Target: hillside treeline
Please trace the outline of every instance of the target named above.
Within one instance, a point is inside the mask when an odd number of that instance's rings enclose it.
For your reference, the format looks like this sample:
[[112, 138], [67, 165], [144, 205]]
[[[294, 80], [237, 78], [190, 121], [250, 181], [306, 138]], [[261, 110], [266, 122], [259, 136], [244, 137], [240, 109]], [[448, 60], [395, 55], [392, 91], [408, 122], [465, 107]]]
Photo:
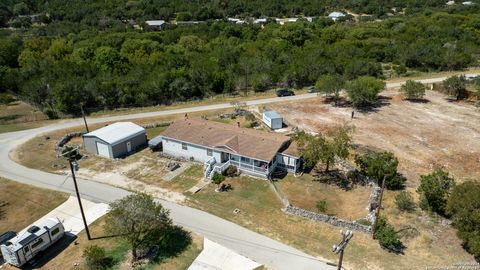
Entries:
[[80, 23], [53, 21], [44, 26], [36, 26], [21, 30], [0, 32], [0, 91], [13, 93], [53, 116], [63, 113], [78, 113], [80, 104], [92, 110], [122, 106], [144, 106], [205, 97], [210, 95], [246, 91], [259, 91], [278, 86], [300, 87], [314, 84], [322, 74], [338, 74], [350, 79], [366, 75], [382, 78], [387, 74], [402, 74], [409, 70], [431, 71], [456, 70], [477, 64], [480, 47], [480, 20], [479, 16], [442, 13], [438, 12], [406, 17], [393, 17], [380, 22], [348, 23], [335, 23], [328, 19], [320, 19], [312, 23], [300, 22], [281, 26], [274, 23], [268, 24], [263, 28], [258, 25], [236, 25], [223, 22], [213, 22], [192, 26], [169, 26], [163, 31], [140, 31], [131, 29], [128, 25], [95, 27]]

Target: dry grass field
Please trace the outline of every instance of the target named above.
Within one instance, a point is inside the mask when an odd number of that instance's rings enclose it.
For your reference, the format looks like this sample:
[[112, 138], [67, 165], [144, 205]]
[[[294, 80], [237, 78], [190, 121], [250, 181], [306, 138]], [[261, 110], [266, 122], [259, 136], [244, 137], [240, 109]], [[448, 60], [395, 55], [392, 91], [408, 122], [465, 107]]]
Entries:
[[[340, 229], [326, 224], [284, 214], [281, 210], [282, 205], [267, 182], [247, 177], [238, 177], [236, 178], [228, 178], [224, 183], [232, 185], [232, 190], [220, 193], [214, 192], [216, 185], [209, 185], [196, 194], [188, 195], [188, 204], [226, 219], [300, 249], [321, 259], [336, 262], [339, 258], [331, 252], [331, 246], [340, 240]], [[442, 221], [424, 214], [419, 215], [415, 214], [404, 214], [396, 212], [392, 205], [394, 193], [387, 193], [385, 197], [385, 212], [398, 231], [410, 224], [421, 233], [403, 233], [402, 240], [407, 247], [404, 255], [391, 253], [381, 248], [376, 240], [369, 235], [356, 232], [345, 254], [344, 261], [344, 268], [349, 269], [425, 269], [429, 267], [449, 266], [459, 262], [474, 262], [473, 257], [463, 250], [451, 227]], [[239, 214], [232, 213], [235, 208], [241, 209]]]
[[447, 170], [459, 181], [466, 179], [480, 179], [480, 110], [468, 102], [451, 102], [443, 95], [437, 92], [427, 91], [426, 102], [412, 102], [404, 100], [396, 90], [382, 92], [384, 105], [372, 112], [363, 113], [356, 112], [354, 120], [349, 119], [353, 108], [347, 107], [335, 107], [325, 103], [323, 97], [299, 103], [289, 102], [272, 106], [283, 115], [287, 122], [302, 129], [313, 132], [323, 132], [336, 125], [347, 124], [355, 126], [354, 143], [365, 147], [393, 152], [399, 160], [399, 171], [408, 178], [408, 186], [417, 187], [419, 175], [429, 173], [434, 167], [443, 167]]
[[320, 200], [325, 200], [327, 207], [326, 214], [338, 216], [343, 219], [354, 221], [365, 217], [368, 213], [367, 207], [371, 191], [371, 187], [361, 186], [356, 186], [349, 190], [342, 189], [335, 185], [318, 182], [309, 174], [305, 174], [299, 177], [295, 177], [290, 174], [283, 179], [277, 180], [277, 185], [287, 197], [290, 203], [293, 205], [310, 211], [317, 212], [316, 203]]
[[0, 205], [5, 205], [0, 208], [0, 234], [7, 230], [19, 231], [31, 224], [64, 202], [68, 198], [68, 194], [39, 188], [32, 186], [23, 184], [13, 181], [0, 178]]

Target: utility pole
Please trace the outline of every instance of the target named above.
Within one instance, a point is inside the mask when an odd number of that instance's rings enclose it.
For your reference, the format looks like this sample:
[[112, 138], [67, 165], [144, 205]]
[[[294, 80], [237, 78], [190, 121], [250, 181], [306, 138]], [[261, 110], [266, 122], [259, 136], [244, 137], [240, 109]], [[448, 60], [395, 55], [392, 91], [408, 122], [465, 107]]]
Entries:
[[333, 245], [332, 251], [337, 254], [340, 254], [339, 259], [337, 270], [341, 270], [343, 261], [344, 250], [348, 244], [350, 240], [353, 236], [353, 232], [351, 230], [343, 231], [342, 229], [341, 233], [342, 237], [342, 241], [337, 245]]
[[80, 106], [82, 115], [85, 125], [87, 133], [89, 133], [89, 129], [87, 123], [85, 115], [83, 108], [83, 103], [81, 103]]
[[74, 158], [73, 153], [75, 153], [78, 151], [78, 147], [61, 155], [67, 157], [70, 167], [72, 175], [72, 177], [75, 189], [78, 202], [80, 208], [81, 214], [88, 240], [91, 240], [91, 237], [88, 226], [85, 216], [78, 187], [75, 174], [76, 169], [77, 171], [78, 165]]
[[375, 215], [375, 221], [373, 225], [372, 232], [372, 236], [374, 240], [375, 238], [375, 234], [378, 221], [380, 215], [380, 211], [382, 206], [383, 195], [385, 187], [385, 180], [386, 176], [384, 176], [382, 182], [381, 190], [380, 194], [379, 201]]

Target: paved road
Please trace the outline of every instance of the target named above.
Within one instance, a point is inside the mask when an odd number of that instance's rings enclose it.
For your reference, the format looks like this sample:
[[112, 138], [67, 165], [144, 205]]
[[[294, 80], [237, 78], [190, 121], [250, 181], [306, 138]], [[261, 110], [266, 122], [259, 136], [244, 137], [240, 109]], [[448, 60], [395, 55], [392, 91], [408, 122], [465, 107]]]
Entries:
[[[239, 253], [273, 269], [332, 269], [334, 268], [300, 251], [220, 218], [198, 210], [169, 202], [161, 201], [164, 206], [170, 209], [173, 220], [177, 223], [203, 235]], [[79, 119], [73, 119], [43, 127], [15, 132], [0, 134], [0, 176], [20, 182], [50, 189], [67, 192], [74, 194], [72, 181], [65, 176], [48, 173], [24, 167], [14, 162], [9, 158], [9, 154], [12, 149], [30, 139], [40, 134], [56, 130], [82, 125], [83, 121]], [[179, 109], [96, 118], [88, 118], [88, 123], [99, 123], [124, 120], [195, 112], [228, 108], [233, 106], [228, 103], [201, 106]], [[87, 180], [80, 181], [80, 187], [83, 198], [98, 202], [108, 202], [125, 196], [130, 193], [126, 190]], [[247, 101], [247, 105], [260, 105], [274, 102], [298, 100], [313, 98], [317, 94], [303, 94], [298, 96], [262, 99]], [[424, 84], [443, 81], [445, 77], [421, 80]], [[388, 83], [386, 87], [397, 87], [402, 84], [398, 83]], [[468, 74], [468, 76], [478, 76], [478, 74]], [[50, 153], [31, 153], [39, 155]], [[318, 243], [321, 244], [330, 245], [333, 243]]]
[[[273, 269], [322, 269], [329, 270], [335, 268], [298, 250], [274, 240], [246, 229], [228, 221], [202, 211], [166, 201], [160, 200], [163, 205], [171, 211], [171, 216], [174, 222], [192, 230], [240, 254], [252, 259]], [[48, 173], [24, 167], [16, 163], [9, 158], [9, 152], [15, 147], [40, 134], [84, 124], [81, 119], [71, 119], [52, 125], [29, 130], [0, 134], [0, 176], [20, 182], [50, 189], [74, 193], [72, 180], [65, 176]], [[126, 196], [129, 192], [119, 188], [100, 183], [82, 179], [79, 184], [81, 192], [83, 198], [97, 202], [108, 202]], [[89, 118], [88, 123], [98, 123], [139, 118], [218, 109], [232, 107], [229, 103], [164, 111], [98, 118]], [[301, 99], [314, 97], [315, 94], [303, 95], [285, 98], [276, 98], [252, 101], [247, 104], [262, 104], [279, 101]], [[31, 153], [39, 155], [50, 153]], [[333, 243], [323, 243], [328, 246]]]

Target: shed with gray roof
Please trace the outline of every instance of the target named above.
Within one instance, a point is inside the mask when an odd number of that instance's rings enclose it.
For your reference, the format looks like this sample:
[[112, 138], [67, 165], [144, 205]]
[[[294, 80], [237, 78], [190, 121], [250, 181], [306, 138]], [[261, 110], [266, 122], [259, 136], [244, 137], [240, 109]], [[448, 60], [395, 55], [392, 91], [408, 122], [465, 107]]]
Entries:
[[129, 122], [118, 122], [83, 135], [84, 148], [89, 152], [110, 158], [116, 158], [123, 157], [144, 147], [147, 143], [146, 132], [144, 128], [133, 123]]

